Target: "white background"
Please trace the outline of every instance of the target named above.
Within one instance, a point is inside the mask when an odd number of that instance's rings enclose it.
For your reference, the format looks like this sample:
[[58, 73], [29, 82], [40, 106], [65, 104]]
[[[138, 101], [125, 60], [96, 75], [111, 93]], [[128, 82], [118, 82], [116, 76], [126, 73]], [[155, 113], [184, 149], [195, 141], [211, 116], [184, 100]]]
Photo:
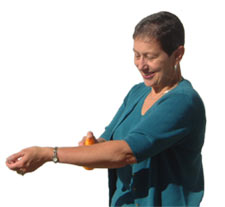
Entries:
[[23, 177], [7, 169], [5, 165], [6, 157], [26, 147], [35, 145], [42, 146], [74, 146], [91, 129], [97, 137], [104, 131], [104, 127], [109, 123], [128, 91], [134, 84], [143, 81], [133, 63], [133, 46], [132, 35], [135, 25], [144, 17], [155, 12], [165, 10], [176, 14], [184, 24], [186, 32], [186, 52], [181, 64], [183, 76], [190, 80], [203, 99], [207, 114], [207, 124], [206, 139], [203, 151], [203, 158], [205, 174], [205, 195], [202, 203], [203, 207], [224, 206], [224, 179], [225, 171], [223, 167], [225, 154], [224, 141], [224, 88], [224, 41], [225, 33], [223, 29], [225, 16], [222, 1], [182, 1], [178, 0], [164, 1], [138, 0], [132, 1], [112, 0], [114, 1], [98, 0], [75, 1], [43, 0], [36, 1], [28, 0], [12, 1], [6, 0], [0, 0], [0, 197], [0, 207], [7, 207], [19, 206], [23, 207], [56, 206], [98, 206], [103, 207], [108, 205], [107, 170], [100, 170], [86, 171], [81, 167], [58, 164], [48, 163], [32, 174], [27, 174]]

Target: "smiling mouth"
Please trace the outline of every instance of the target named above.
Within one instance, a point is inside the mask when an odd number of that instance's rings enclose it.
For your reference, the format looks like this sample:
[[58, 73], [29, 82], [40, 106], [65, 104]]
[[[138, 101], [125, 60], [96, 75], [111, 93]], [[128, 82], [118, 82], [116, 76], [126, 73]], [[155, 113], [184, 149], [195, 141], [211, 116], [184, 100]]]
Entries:
[[155, 73], [156, 72], [149, 72], [151, 73], [143, 74], [143, 78], [145, 79], [149, 79], [153, 77]]

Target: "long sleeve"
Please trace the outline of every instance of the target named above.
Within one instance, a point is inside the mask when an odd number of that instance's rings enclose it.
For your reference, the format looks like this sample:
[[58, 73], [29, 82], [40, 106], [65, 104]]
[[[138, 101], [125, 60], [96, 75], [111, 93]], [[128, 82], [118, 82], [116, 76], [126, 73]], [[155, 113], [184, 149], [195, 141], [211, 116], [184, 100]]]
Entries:
[[201, 119], [202, 120], [204, 114], [202, 110], [202, 105], [198, 98], [194, 97], [190, 97], [184, 94], [168, 94], [155, 105], [151, 108], [149, 112], [142, 120], [128, 135], [125, 140], [129, 145], [135, 155], [138, 162], [150, 157], [154, 156], [182, 140], [183, 138], [188, 139], [189, 134], [194, 128], [197, 124], [197, 121]]

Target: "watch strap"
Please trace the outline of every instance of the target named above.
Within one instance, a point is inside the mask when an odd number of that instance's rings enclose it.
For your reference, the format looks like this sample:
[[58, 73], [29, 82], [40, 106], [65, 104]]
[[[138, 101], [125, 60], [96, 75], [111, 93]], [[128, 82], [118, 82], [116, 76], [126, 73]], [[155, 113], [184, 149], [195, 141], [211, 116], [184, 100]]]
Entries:
[[56, 163], [59, 161], [58, 158], [57, 151], [58, 153], [58, 147], [54, 147], [53, 152], [53, 156], [52, 160], [55, 164]]

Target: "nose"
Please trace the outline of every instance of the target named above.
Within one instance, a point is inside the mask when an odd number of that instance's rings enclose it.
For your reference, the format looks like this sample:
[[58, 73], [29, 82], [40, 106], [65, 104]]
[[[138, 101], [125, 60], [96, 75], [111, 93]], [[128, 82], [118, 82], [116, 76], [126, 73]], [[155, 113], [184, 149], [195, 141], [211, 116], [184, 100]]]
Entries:
[[137, 60], [136, 61], [136, 65], [139, 70], [144, 70], [148, 68], [147, 62], [145, 58], [143, 56], [141, 57]]

